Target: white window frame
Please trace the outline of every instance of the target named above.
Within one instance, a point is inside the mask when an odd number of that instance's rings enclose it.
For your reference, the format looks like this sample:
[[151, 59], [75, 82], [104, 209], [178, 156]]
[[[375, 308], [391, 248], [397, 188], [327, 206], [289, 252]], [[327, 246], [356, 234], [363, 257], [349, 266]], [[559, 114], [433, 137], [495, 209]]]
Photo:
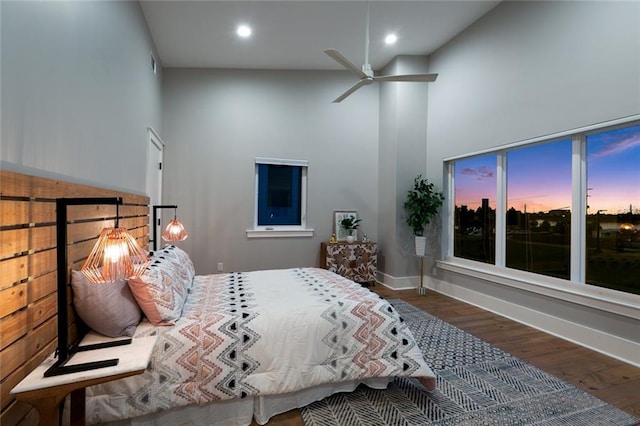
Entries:
[[[254, 219], [253, 228], [245, 230], [248, 238], [278, 238], [301, 237], [313, 237], [315, 229], [307, 228], [307, 190], [308, 160], [282, 159], [278, 158], [256, 157], [255, 162], [255, 176]], [[295, 166], [302, 167], [301, 180], [301, 192], [300, 201], [301, 221], [301, 225], [285, 225], [263, 226], [258, 225], [259, 176], [258, 167], [261, 164]]]
[[[640, 119], [640, 115], [632, 116], [545, 136], [522, 141], [492, 149], [488, 149], [465, 155], [450, 157], [443, 159], [445, 174], [445, 190], [448, 195], [446, 208], [443, 209], [442, 248], [445, 258], [435, 262], [438, 268], [456, 273], [490, 281], [507, 286], [546, 295], [557, 299], [584, 305], [636, 319], [640, 319], [640, 295], [585, 284], [585, 259], [586, 241], [584, 221], [586, 207], [586, 168], [584, 134], [630, 124]], [[505, 154], [507, 150], [543, 142], [550, 142], [571, 137], [573, 141], [572, 150], [572, 169], [573, 179], [580, 178], [581, 188], [573, 188], [572, 198], [571, 253], [571, 279], [567, 280], [505, 267], [505, 248], [503, 244], [505, 228], [504, 224], [506, 187], [505, 175]], [[454, 204], [454, 161], [487, 154], [497, 154], [498, 160], [496, 173], [498, 189], [496, 215], [496, 254], [495, 265], [453, 256], [454, 233], [453, 229], [455, 208]]]

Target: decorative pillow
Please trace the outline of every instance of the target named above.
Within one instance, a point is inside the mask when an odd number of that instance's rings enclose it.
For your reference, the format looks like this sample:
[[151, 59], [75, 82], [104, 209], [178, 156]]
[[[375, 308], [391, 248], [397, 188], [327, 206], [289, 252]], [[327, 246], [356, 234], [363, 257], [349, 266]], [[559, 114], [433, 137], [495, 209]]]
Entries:
[[129, 280], [129, 286], [135, 298], [148, 320], [155, 325], [173, 325], [180, 316], [189, 290], [193, 280], [194, 273], [193, 264], [186, 253], [174, 246], [168, 246], [160, 250], [150, 253], [151, 262], [141, 277]]
[[141, 311], [125, 281], [117, 281], [113, 283], [90, 283], [81, 272], [73, 270], [71, 283], [73, 291], [73, 301], [75, 309], [80, 318], [93, 330], [109, 337], [128, 336], [133, 336], [141, 317]]
[[162, 253], [163, 256], [168, 257], [174, 257], [174, 263], [177, 263], [182, 269], [181, 274], [183, 274], [185, 280], [184, 285], [189, 291], [192, 286], [195, 273], [194, 265], [189, 256], [185, 251], [176, 246], [169, 245], [156, 252], [158, 253]]

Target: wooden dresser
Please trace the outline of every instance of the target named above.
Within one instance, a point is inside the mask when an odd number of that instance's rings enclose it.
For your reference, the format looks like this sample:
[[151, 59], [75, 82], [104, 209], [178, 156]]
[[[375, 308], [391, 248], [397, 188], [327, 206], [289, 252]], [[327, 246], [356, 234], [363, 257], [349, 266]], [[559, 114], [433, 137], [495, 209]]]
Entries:
[[356, 242], [351, 243], [343, 242], [333, 243], [321, 242], [321, 267], [329, 270], [357, 282], [364, 284], [371, 284], [375, 285], [377, 272], [377, 244], [374, 242]]

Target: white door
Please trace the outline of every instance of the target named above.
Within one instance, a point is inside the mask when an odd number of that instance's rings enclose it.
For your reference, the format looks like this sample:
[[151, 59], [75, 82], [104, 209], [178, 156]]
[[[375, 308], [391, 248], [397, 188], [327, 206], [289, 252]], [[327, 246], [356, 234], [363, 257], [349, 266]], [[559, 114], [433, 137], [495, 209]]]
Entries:
[[[152, 128], [148, 128], [149, 140], [146, 180], [146, 188], [147, 194], [150, 198], [149, 223], [149, 239], [153, 240], [153, 235], [154, 225], [156, 228], [156, 235], [160, 236], [159, 224], [153, 224], [153, 206], [158, 205], [162, 203], [162, 185], [163, 163], [163, 152], [164, 144], [156, 132]], [[158, 209], [158, 220], [160, 217], [161, 209]], [[151, 250], [153, 246], [151, 242], [149, 246]]]

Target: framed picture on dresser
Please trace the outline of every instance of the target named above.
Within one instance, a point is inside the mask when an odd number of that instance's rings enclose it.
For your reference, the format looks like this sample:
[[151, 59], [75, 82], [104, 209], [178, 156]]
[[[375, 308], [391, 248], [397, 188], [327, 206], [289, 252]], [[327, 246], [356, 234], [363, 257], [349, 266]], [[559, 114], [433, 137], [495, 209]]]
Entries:
[[356, 241], [357, 239], [357, 229], [351, 231], [350, 235], [349, 230], [345, 229], [342, 225], [342, 220], [349, 218], [353, 218], [354, 221], [357, 220], [358, 216], [356, 211], [334, 211], [334, 223], [333, 232], [336, 236], [337, 241], [346, 241], [348, 236], [352, 235]]

